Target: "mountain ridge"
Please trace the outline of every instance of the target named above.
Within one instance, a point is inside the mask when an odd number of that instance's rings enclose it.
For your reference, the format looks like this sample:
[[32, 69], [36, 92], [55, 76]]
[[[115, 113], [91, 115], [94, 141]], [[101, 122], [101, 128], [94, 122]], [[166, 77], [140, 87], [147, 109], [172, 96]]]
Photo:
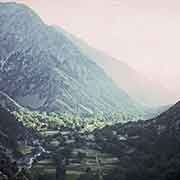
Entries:
[[152, 106], [156, 106], [163, 105], [172, 104], [172, 98], [171, 100], [172, 93], [160, 84], [147, 78], [145, 75], [138, 72], [133, 68], [124, 62], [112, 57], [106, 53], [102, 51], [96, 49], [92, 47], [87, 43], [81, 39], [72, 34], [67, 32], [63, 29], [61, 27], [55, 26], [55, 28], [64, 34], [81, 49], [82, 53], [83, 53], [91, 58], [111, 77], [118, 87], [120, 87], [125, 91], [132, 97], [143, 104], [151, 107]]
[[142, 106], [131, 99], [122, 89], [118, 88], [99, 66], [88, 57], [87, 57], [68, 39], [61, 33], [57, 32], [55, 28], [45, 25], [37, 15], [30, 9], [23, 5], [12, 3], [8, 4], [0, 3], [0, 23], [1, 27], [0, 32], [0, 65], [0, 90], [7, 94], [21, 105], [34, 110], [60, 111], [63, 112], [78, 113], [101, 112], [99, 113], [114, 111], [128, 111], [133, 112], [142, 110]]

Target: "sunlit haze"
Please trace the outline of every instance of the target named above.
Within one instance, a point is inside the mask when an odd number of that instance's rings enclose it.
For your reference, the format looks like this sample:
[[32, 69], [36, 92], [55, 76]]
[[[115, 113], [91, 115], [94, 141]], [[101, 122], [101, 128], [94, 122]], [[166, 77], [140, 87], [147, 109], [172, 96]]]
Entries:
[[[180, 93], [180, 50], [180, 1], [178, 0], [128, 0], [50, 0], [16, 0], [16, 2], [24, 3], [33, 8], [47, 24], [60, 26], [69, 32], [84, 40], [94, 47], [101, 50], [118, 59], [127, 63], [138, 71], [143, 73], [150, 79], [157, 81], [170, 90], [174, 92], [174, 98], [177, 98]], [[6, 1], [0, 1], [1, 2], [8, 2]]]

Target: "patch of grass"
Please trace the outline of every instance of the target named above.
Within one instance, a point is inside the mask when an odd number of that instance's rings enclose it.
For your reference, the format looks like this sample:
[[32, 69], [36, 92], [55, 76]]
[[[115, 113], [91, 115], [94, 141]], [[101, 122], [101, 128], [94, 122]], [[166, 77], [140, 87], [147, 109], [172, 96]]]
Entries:
[[84, 173], [83, 171], [73, 170], [67, 170], [66, 173], [67, 180], [77, 180], [78, 179], [80, 175]]
[[33, 149], [33, 147], [31, 146], [19, 145], [17, 149], [16, 148], [17, 152], [18, 152], [22, 154], [22, 155], [26, 155], [31, 153]]

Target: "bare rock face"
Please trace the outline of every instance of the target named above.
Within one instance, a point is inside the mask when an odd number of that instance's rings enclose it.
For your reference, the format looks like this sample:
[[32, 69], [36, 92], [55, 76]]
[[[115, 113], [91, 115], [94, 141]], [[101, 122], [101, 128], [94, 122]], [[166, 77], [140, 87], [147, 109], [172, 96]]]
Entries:
[[38, 16], [30, 9], [23, 5], [12, 3], [0, 3], [0, 86], [0, 90], [6, 93], [21, 105], [34, 110], [59, 111], [63, 112], [82, 113], [97, 112], [124, 111], [131, 112], [139, 110], [136, 104], [125, 92], [118, 88], [116, 86], [109, 77], [105, 74], [103, 70], [87, 57], [65, 36], [53, 27], [50, 27], [44, 24]]

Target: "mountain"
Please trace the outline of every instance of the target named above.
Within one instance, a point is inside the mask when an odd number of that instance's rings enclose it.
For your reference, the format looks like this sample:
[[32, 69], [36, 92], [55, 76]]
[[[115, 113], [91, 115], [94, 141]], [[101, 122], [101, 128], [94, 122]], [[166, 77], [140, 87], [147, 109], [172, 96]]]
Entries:
[[32, 110], [56, 111], [72, 113], [89, 113], [98, 112], [98, 113], [114, 111], [141, 112], [143, 107], [127, 95], [125, 91], [117, 87], [113, 81], [108, 76], [93, 60], [93, 59], [83, 54], [77, 46], [62, 33], [55, 28], [44, 24], [40, 18], [30, 9], [24, 5], [13, 3], [0, 3], [0, 86], [0, 91], [5, 93], [19, 104]]
[[122, 124], [106, 127], [102, 130], [97, 130], [95, 134], [96, 134], [96, 141], [101, 147], [103, 151], [110, 152], [115, 155], [119, 157], [120, 162], [118, 167], [104, 179], [109, 180], [114, 180], [121, 179], [126, 180], [135, 179], [142, 180], [147, 179], [170, 180], [179, 179], [180, 177], [180, 138], [180, 101], [173, 106], [163, 113], [157, 117], [146, 121], [130, 122]]
[[78, 48], [80, 48], [82, 53], [87, 56], [99, 65], [113, 80], [117, 85], [117, 86], [121, 88], [129, 94], [130, 96], [143, 103], [150, 106], [154, 106], [170, 104], [172, 103], [172, 94], [162, 85], [154, 81], [150, 80], [142, 74], [138, 72], [131, 67], [127, 64], [117, 59], [112, 57], [107, 54], [92, 47], [82, 40], [71, 34], [59, 27], [55, 27], [57, 29], [67, 37], [75, 44], [76, 44]]

